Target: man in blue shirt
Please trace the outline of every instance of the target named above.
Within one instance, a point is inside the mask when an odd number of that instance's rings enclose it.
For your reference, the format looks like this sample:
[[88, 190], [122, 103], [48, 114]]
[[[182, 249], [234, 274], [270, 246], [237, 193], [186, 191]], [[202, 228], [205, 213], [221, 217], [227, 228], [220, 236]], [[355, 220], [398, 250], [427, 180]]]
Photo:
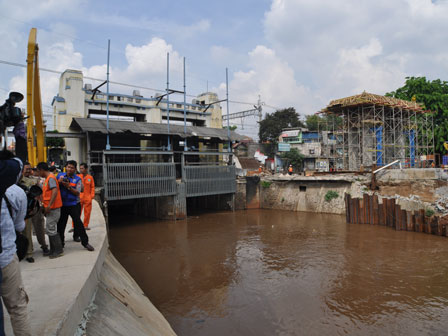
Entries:
[[66, 173], [59, 173], [57, 177], [60, 187], [62, 201], [63, 205], [61, 209], [61, 214], [57, 226], [57, 230], [61, 238], [62, 243], [64, 247], [65, 230], [69, 215], [72, 219], [74, 224], [74, 237], [79, 237], [83, 246], [90, 251], [94, 251], [94, 248], [88, 243], [88, 237], [83, 224], [80, 218], [81, 214], [80, 194], [82, 190], [82, 182], [80, 177], [76, 175], [77, 162], [73, 160], [68, 160], [66, 166]]

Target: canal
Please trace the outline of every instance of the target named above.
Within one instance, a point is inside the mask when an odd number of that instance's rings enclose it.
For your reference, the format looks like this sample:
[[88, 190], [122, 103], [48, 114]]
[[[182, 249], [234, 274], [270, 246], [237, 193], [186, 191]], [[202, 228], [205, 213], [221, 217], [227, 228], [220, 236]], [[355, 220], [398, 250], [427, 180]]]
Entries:
[[448, 323], [448, 242], [446, 238], [410, 232], [399, 232], [389, 228], [369, 225], [346, 224], [343, 216], [268, 210], [251, 210], [233, 212], [203, 213], [183, 221], [151, 221], [125, 214], [111, 213], [110, 235], [112, 251], [179, 335], [378, 335], [435, 335], [446, 334]]

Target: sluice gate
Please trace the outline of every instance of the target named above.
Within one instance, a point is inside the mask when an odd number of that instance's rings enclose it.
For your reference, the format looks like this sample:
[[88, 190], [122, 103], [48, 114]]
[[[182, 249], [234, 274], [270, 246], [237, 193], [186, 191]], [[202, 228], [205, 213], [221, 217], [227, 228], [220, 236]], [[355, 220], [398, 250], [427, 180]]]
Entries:
[[[234, 165], [223, 165], [219, 158], [223, 153], [200, 153], [200, 155], [210, 159], [205, 162], [189, 162], [187, 158], [195, 155], [196, 157], [199, 153], [189, 153], [185, 152], [182, 156], [182, 180], [185, 184], [186, 188], [186, 197], [192, 197], [225, 194], [236, 193], [236, 171]], [[226, 152], [224, 155], [229, 155]]]
[[176, 194], [176, 178], [174, 158], [172, 152], [123, 151], [103, 151], [103, 173], [105, 197], [108, 201], [117, 200], [133, 199], [174, 195]]
[[187, 210], [186, 198], [200, 198], [204, 196], [210, 196], [203, 204], [203, 208], [210, 208], [212, 203], [221, 204], [232, 204], [229, 208], [233, 208], [233, 196], [236, 191], [236, 169], [232, 162], [232, 153], [216, 152], [178, 152], [131, 150], [127, 151], [109, 150], [102, 153], [101, 167], [103, 179], [104, 197], [105, 201], [115, 201], [136, 200], [137, 207], [141, 207], [144, 214], [155, 214], [159, 218], [185, 218]]

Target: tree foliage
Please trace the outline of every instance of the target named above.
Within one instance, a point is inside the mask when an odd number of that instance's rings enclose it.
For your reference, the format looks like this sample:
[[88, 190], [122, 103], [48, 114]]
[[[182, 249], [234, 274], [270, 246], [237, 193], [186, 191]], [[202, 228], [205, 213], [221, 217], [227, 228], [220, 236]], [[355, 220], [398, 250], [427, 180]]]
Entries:
[[[237, 129], [237, 125], [231, 125], [230, 128], [231, 131], [235, 131]], [[223, 129], [227, 129], [227, 126], [223, 126]]]
[[286, 166], [291, 164], [294, 167], [300, 167], [304, 158], [304, 157], [297, 148], [292, 148], [291, 150], [287, 152], [283, 152], [280, 156], [281, 158], [284, 162]]
[[278, 143], [278, 138], [280, 135], [282, 130], [286, 128], [304, 127], [303, 122], [299, 119], [299, 115], [294, 108], [290, 107], [285, 109], [279, 110], [271, 114], [266, 114], [265, 118], [260, 122], [259, 129], [259, 136], [260, 142], [268, 142], [276, 144]]
[[444, 141], [448, 141], [448, 82], [439, 79], [431, 81], [426, 79], [426, 77], [406, 77], [405, 85], [397, 90], [386, 94], [388, 96], [406, 100], [411, 100], [414, 98], [418, 103], [423, 103], [425, 108], [435, 113], [434, 118], [434, 136], [436, 152], [441, 153], [445, 153], [446, 151], [443, 147]]
[[[45, 137], [46, 146], [49, 147], [63, 147], [65, 146], [65, 142], [64, 138], [56, 137]], [[48, 133], [58, 133], [57, 129], [53, 131], [49, 131]]]
[[342, 118], [333, 114], [323, 114], [321, 115], [315, 114], [306, 116], [306, 127], [311, 131], [329, 131], [336, 130], [342, 126]]

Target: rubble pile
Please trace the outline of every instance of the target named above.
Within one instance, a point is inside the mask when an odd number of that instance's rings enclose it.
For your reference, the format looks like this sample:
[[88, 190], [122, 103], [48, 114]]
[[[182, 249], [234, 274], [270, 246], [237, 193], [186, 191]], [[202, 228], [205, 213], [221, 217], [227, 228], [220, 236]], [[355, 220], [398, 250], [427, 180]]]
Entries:
[[443, 214], [441, 215], [447, 215], [448, 217], [448, 195], [444, 195], [444, 196], [438, 198], [435, 203], [434, 206], [437, 211], [438, 212]]

